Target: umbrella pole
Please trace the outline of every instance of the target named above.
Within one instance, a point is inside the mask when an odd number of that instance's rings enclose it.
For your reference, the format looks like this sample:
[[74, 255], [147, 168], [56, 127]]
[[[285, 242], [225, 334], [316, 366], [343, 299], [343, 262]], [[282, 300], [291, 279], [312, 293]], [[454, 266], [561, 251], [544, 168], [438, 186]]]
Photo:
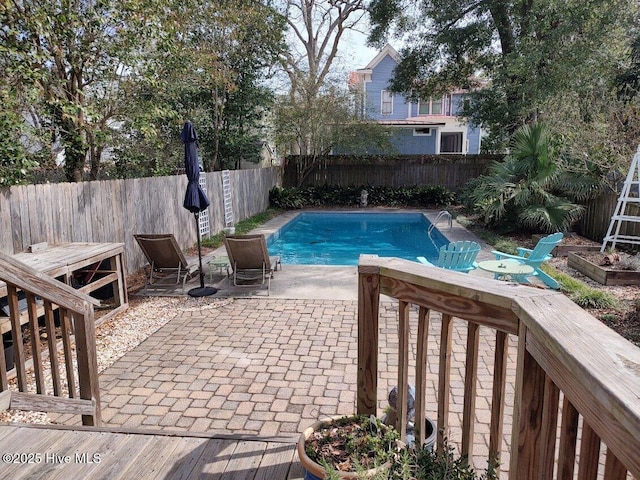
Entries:
[[201, 244], [201, 240], [199, 224], [199, 212], [195, 212], [194, 215], [196, 223], [197, 241], [199, 262], [200, 288], [194, 288], [188, 291], [188, 294], [193, 297], [200, 297], [212, 295], [216, 293], [217, 289], [213, 287], [205, 287], [204, 282], [204, 272], [202, 263]]

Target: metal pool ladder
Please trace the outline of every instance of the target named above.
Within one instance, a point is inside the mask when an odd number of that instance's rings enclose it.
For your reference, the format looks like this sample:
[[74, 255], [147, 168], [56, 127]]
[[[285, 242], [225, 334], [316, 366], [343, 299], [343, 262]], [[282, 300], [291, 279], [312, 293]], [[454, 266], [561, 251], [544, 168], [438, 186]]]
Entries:
[[448, 222], [449, 229], [453, 228], [452, 227], [452, 217], [449, 211], [444, 210], [439, 212], [435, 219], [429, 227], [428, 232], [430, 234], [440, 221], [446, 219]]

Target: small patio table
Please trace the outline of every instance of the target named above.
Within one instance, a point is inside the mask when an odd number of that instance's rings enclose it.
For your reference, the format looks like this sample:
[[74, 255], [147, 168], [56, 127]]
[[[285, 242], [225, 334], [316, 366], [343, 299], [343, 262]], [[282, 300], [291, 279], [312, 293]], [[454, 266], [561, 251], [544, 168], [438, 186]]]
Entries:
[[495, 260], [489, 260], [487, 261], [482, 261], [478, 263], [478, 267], [482, 270], [494, 273], [496, 279], [511, 280], [519, 281], [519, 277], [534, 274], [534, 268], [530, 266], [515, 261]]
[[207, 263], [209, 271], [208, 270], [209, 279], [211, 280], [213, 276], [214, 271], [217, 267], [219, 274], [224, 275], [224, 271], [229, 264], [229, 260], [228, 256], [220, 256], [218, 257], [214, 257], [210, 260]]

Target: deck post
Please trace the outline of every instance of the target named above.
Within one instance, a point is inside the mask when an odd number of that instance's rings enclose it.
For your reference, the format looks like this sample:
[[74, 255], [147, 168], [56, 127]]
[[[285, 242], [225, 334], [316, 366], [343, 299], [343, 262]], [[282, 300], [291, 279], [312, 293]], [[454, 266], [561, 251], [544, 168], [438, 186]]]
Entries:
[[378, 342], [379, 332], [379, 310], [380, 282], [379, 267], [367, 261], [368, 256], [360, 256], [358, 271], [358, 361], [357, 384], [357, 414], [377, 415]]
[[542, 421], [546, 379], [545, 372], [526, 348], [527, 327], [522, 323], [520, 329], [516, 378], [516, 393], [514, 401], [514, 414], [512, 435], [511, 464], [510, 473], [517, 478], [542, 478], [541, 462], [545, 447], [542, 436]]
[[78, 368], [78, 377], [80, 394], [80, 398], [94, 401], [94, 415], [82, 415], [82, 419], [83, 425], [96, 426], [101, 426], [101, 413], [96, 346], [94, 312], [92, 306], [87, 303], [84, 310], [82, 317], [76, 317], [75, 326], [76, 349]]

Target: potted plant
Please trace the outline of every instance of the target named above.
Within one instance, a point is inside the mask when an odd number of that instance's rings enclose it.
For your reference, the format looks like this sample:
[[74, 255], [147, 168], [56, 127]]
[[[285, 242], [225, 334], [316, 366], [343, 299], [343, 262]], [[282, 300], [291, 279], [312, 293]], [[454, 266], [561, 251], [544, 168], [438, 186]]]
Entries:
[[298, 454], [302, 465], [306, 471], [305, 480], [318, 480], [328, 478], [353, 478], [372, 477], [381, 469], [385, 470], [390, 468], [393, 455], [399, 451], [402, 445], [399, 441], [399, 435], [393, 427], [384, 424], [374, 416], [354, 416], [335, 417], [317, 422], [303, 432], [298, 443]]

